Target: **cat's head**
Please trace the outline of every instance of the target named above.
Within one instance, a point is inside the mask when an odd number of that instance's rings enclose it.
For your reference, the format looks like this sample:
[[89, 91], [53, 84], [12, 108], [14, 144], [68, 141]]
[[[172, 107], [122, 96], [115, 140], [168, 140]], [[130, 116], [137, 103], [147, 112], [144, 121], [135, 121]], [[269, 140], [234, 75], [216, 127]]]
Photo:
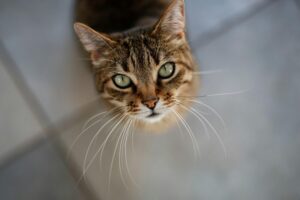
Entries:
[[145, 124], [152, 124], [171, 121], [174, 112], [181, 112], [179, 103], [182, 97], [195, 95], [197, 82], [196, 77], [192, 75], [196, 67], [193, 59], [192, 54], [186, 39], [185, 22], [184, 0], [174, 0], [166, 10], [158, 21], [154, 26], [129, 31], [125, 33], [118, 33], [110, 35], [97, 32], [84, 24], [78, 23], [75, 24], [75, 30], [86, 50], [90, 53], [94, 71], [96, 75], [96, 84], [99, 91], [108, 102], [115, 107], [120, 107], [119, 111]]

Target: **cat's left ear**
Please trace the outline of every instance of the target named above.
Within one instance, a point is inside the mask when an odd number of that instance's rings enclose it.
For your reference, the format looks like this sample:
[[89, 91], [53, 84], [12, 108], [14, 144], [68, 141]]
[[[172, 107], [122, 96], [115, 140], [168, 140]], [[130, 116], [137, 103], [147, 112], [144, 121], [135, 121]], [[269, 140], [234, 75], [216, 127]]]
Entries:
[[160, 35], [164, 37], [164, 39], [170, 40], [175, 39], [185, 39], [185, 28], [186, 24], [185, 19], [185, 5], [184, 0], [173, 0], [169, 7], [168, 7], [154, 27], [153, 32], [151, 33]]

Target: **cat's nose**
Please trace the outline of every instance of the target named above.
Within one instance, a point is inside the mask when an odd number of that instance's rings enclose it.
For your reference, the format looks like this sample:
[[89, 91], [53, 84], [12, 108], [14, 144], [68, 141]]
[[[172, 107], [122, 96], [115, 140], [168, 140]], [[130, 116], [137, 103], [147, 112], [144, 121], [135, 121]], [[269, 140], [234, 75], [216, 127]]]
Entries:
[[145, 106], [152, 110], [154, 110], [154, 107], [155, 109], [157, 103], [159, 100], [159, 98], [157, 97], [149, 97], [142, 101], [142, 102]]

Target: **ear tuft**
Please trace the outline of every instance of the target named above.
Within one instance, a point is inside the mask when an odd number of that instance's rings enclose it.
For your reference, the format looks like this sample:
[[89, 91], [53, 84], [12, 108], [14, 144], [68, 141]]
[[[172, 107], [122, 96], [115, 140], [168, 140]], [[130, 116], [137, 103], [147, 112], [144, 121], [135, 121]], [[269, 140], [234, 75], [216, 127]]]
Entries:
[[96, 50], [106, 45], [110, 46], [110, 44], [112, 44], [116, 43], [111, 37], [105, 34], [96, 32], [96, 31], [84, 24], [78, 22], [74, 24], [74, 29], [79, 38], [83, 45], [85, 49], [89, 52], [95, 51]]
[[157, 33], [170, 36], [180, 37], [180, 38], [184, 37], [185, 33], [185, 9], [184, 0], [173, 0], [169, 7], [165, 11], [160, 19], [155, 26], [153, 32], [154, 34]]

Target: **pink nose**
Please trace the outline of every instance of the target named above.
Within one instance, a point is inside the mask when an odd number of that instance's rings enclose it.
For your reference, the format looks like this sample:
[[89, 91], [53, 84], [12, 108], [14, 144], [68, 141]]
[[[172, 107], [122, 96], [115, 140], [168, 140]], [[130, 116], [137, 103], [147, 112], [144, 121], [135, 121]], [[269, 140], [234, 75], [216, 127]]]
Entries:
[[155, 97], [150, 97], [146, 99], [141, 102], [150, 109], [152, 110], [156, 107], [157, 101], [158, 103], [159, 98]]

